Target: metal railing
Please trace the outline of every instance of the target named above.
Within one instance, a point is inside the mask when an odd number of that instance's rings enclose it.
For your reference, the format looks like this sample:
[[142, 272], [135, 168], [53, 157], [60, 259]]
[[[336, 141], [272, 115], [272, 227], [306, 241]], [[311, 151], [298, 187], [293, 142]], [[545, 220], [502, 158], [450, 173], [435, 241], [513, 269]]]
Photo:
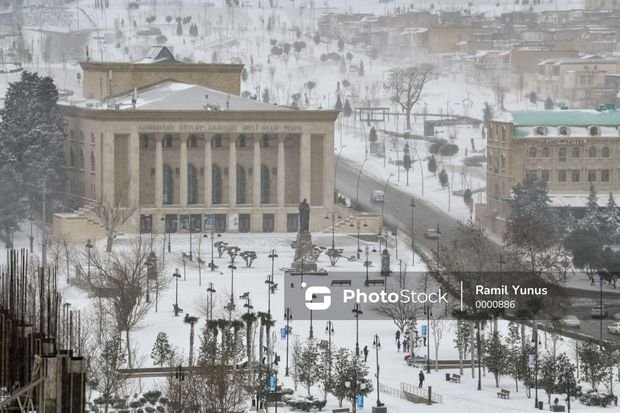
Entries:
[[[420, 398], [428, 400], [429, 393], [427, 389], [417, 387], [407, 383], [401, 382], [400, 386], [400, 390], [404, 393], [409, 393], [414, 395]], [[431, 392], [431, 403], [442, 403], [442, 396], [436, 393]]]

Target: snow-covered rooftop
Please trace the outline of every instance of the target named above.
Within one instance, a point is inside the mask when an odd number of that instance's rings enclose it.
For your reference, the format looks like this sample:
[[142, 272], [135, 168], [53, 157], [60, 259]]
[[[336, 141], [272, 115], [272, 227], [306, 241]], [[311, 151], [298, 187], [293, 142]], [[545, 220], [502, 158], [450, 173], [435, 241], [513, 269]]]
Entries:
[[[110, 99], [103, 104], [97, 100], [69, 101], [69, 105], [97, 109], [106, 109], [115, 108], [119, 110], [146, 110], [191, 111], [205, 110], [256, 111], [288, 111], [293, 109], [288, 107], [273, 105], [229, 94], [202, 86], [175, 81], [165, 81], [142, 89], [138, 89], [135, 94], [132, 92]], [[132, 101], [135, 97], [135, 109]]]
[[512, 122], [515, 127], [540, 126], [568, 126], [587, 127], [592, 125], [616, 128], [620, 125], [620, 111], [615, 109], [601, 110], [595, 110], [548, 110], [526, 111], [515, 111], [503, 114], [495, 119], [505, 121]]

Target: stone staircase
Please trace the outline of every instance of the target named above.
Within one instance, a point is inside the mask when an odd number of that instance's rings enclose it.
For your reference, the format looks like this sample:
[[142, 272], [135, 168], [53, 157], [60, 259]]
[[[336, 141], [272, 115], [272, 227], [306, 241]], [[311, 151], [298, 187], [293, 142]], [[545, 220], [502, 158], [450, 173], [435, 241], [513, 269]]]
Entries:
[[71, 213], [60, 213], [54, 214], [54, 234], [59, 237], [71, 242], [82, 242], [88, 239], [92, 241], [102, 239], [106, 237], [106, 232], [104, 227], [100, 222], [94, 210], [96, 203], [86, 205]]

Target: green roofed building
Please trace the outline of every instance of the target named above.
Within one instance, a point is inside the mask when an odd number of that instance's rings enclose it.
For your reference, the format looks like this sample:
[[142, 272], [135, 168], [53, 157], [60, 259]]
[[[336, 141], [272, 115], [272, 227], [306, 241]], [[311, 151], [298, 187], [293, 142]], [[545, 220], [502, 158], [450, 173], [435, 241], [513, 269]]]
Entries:
[[[614, 105], [606, 105], [596, 110], [549, 110], [508, 112], [489, 121], [487, 137], [487, 204], [477, 206], [476, 217], [495, 233], [502, 233], [510, 213], [509, 201], [513, 187], [528, 176], [535, 176], [548, 182], [551, 206], [558, 207], [565, 206], [584, 207], [590, 186], [594, 185], [599, 193], [612, 192], [620, 197], [620, 111]], [[600, 202], [606, 202], [607, 196], [602, 196]]]

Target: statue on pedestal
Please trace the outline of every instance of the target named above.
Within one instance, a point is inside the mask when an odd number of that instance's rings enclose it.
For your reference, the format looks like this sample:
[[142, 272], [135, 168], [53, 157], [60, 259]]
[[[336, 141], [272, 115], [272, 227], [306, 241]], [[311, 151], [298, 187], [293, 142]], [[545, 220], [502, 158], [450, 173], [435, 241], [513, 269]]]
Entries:
[[304, 233], [309, 232], [310, 210], [310, 206], [305, 197], [299, 205], [299, 233]]

